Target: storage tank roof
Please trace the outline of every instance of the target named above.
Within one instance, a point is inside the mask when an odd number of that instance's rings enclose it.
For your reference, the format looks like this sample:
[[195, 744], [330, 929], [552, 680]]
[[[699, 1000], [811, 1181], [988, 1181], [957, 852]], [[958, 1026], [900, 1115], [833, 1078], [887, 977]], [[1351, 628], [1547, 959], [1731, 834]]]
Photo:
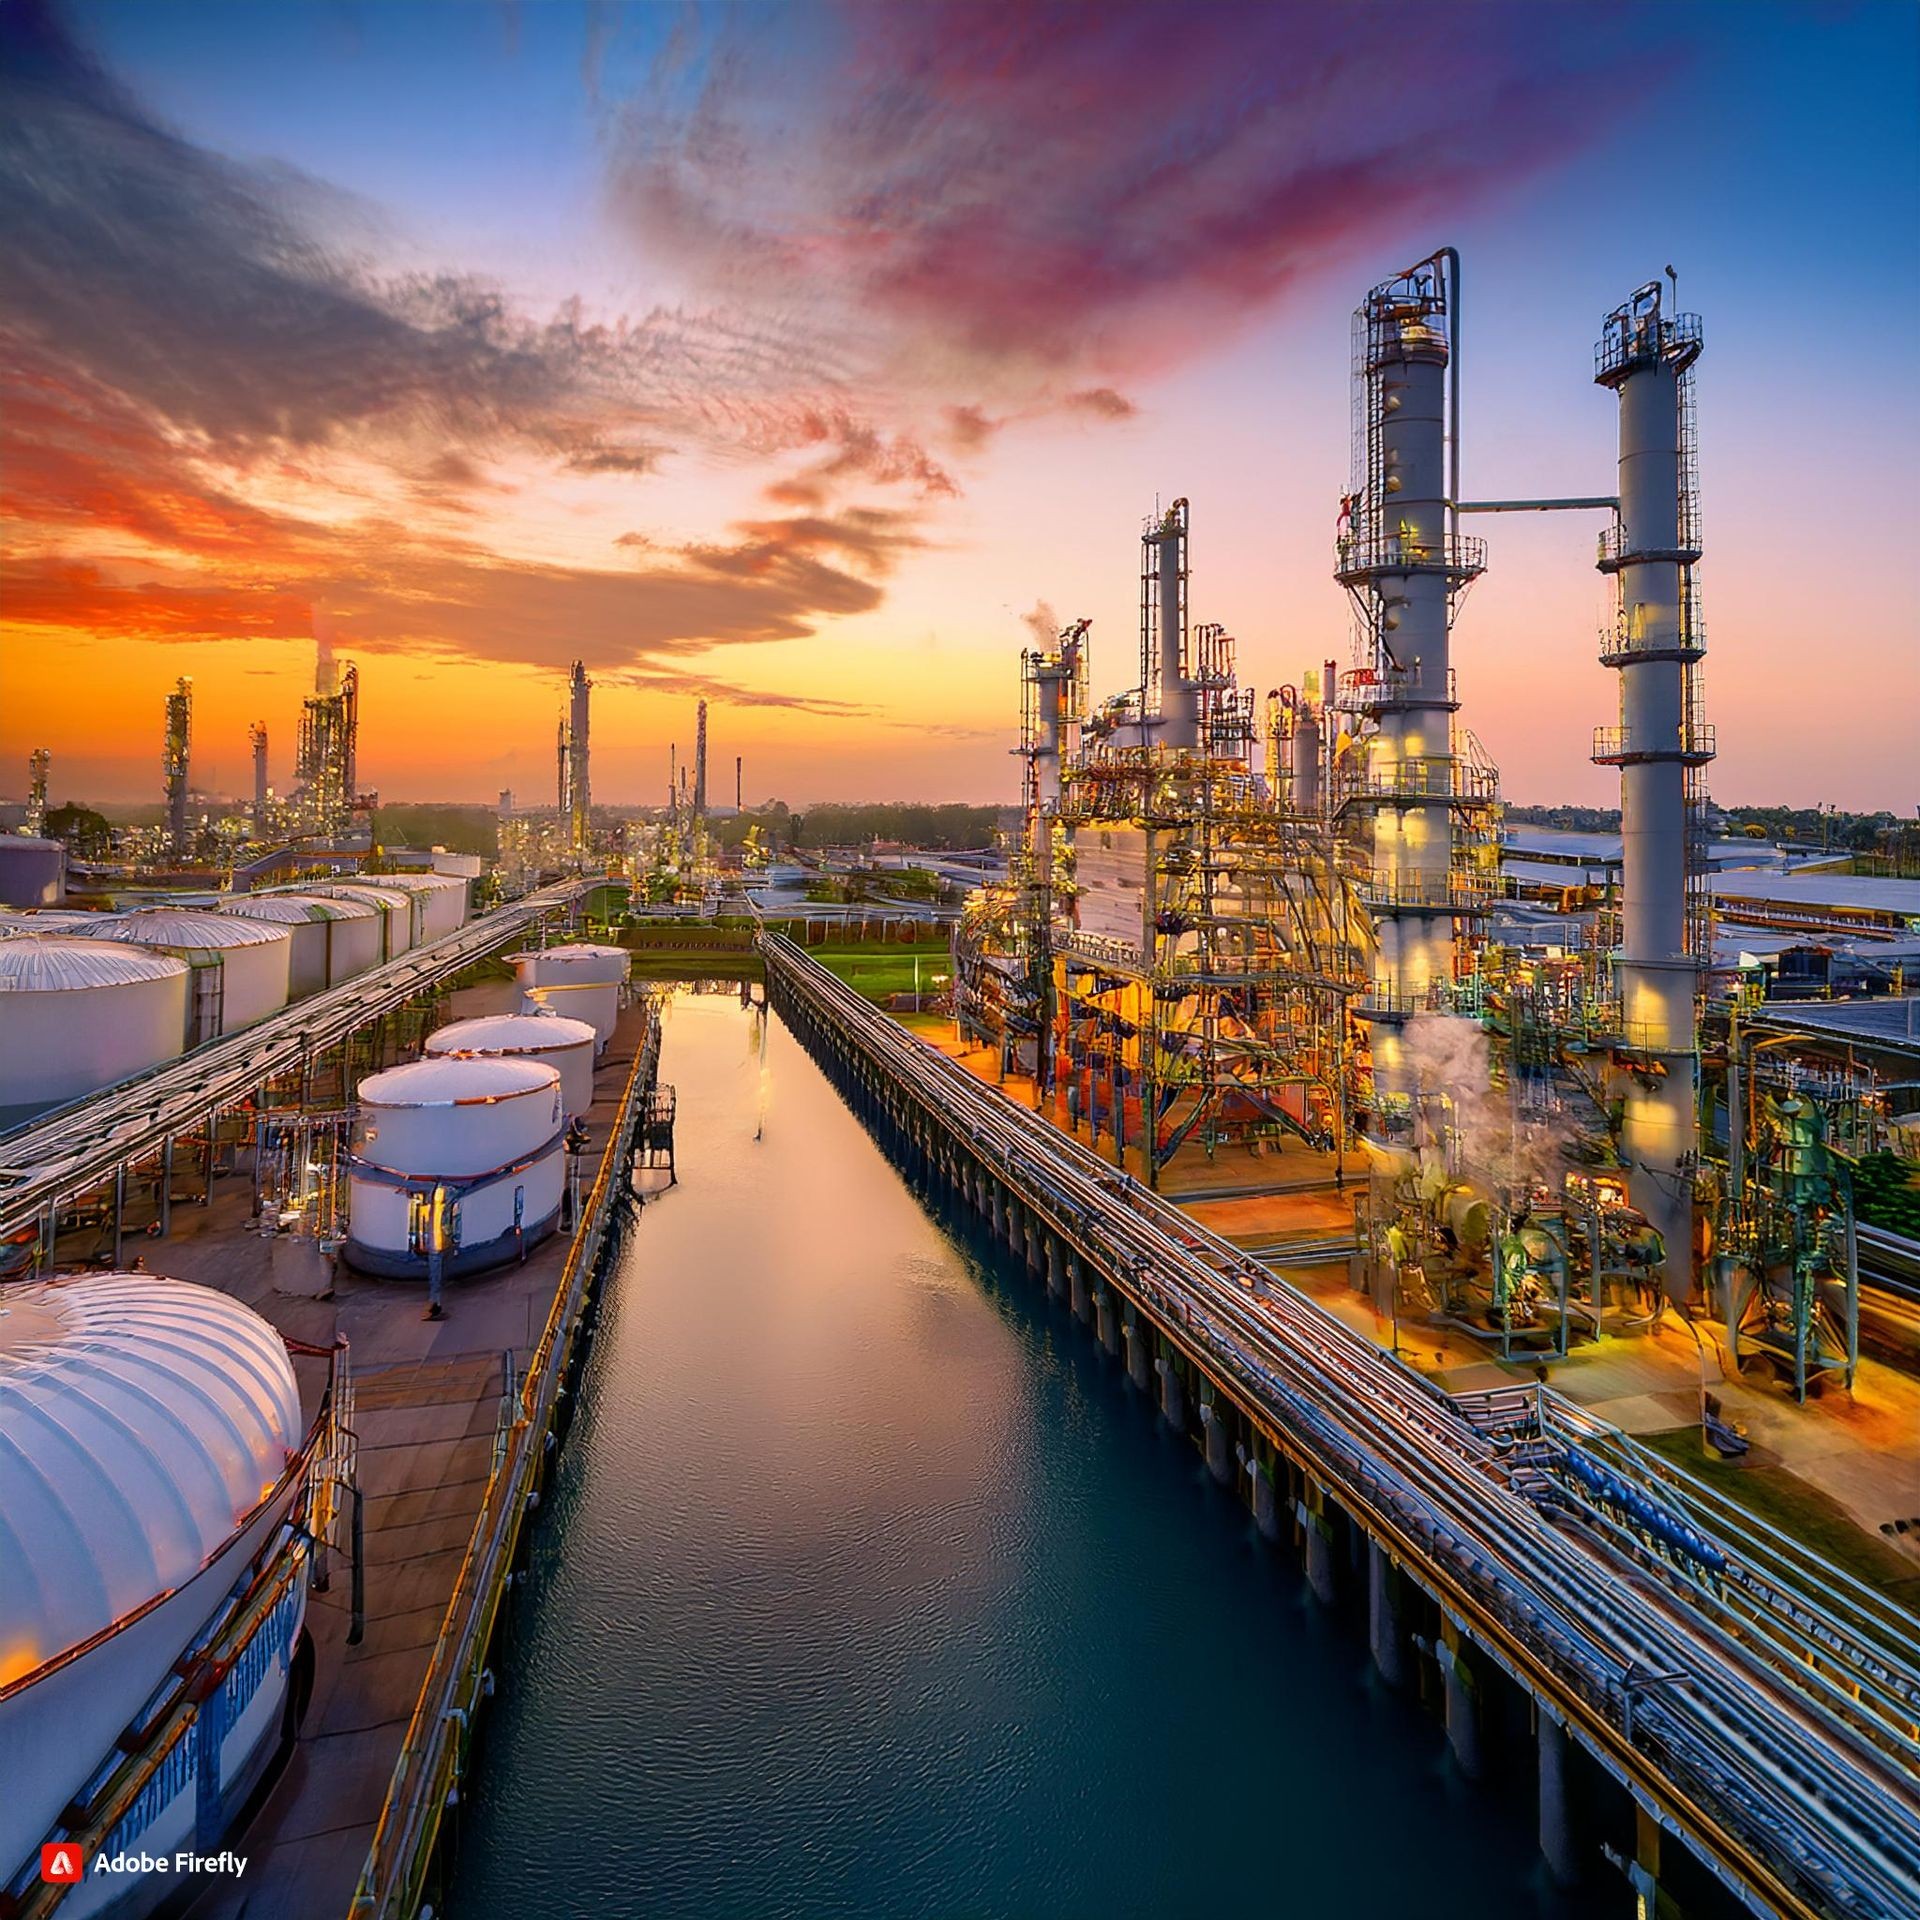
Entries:
[[394, 1107], [440, 1106], [509, 1098], [557, 1087], [560, 1077], [555, 1069], [530, 1058], [439, 1056], [388, 1069], [360, 1081], [359, 1096], [364, 1104]]
[[0, 991], [55, 991], [126, 985], [186, 972], [186, 963], [169, 955], [145, 953], [89, 938], [47, 937], [0, 940]]
[[627, 959], [627, 949], [610, 945], [589, 943], [569, 943], [529, 951], [546, 958], [603, 957]]
[[290, 937], [282, 928], [209, 911], [156, 907], [107, 918], [86, 937], [169, 948], [224, 949], [283, 942]]
[[378, 880], [348, 881], [311, 886], [305, 892], [329, 898], [365, 899], [377, 900], [384, 906], [403, 906], [411, 903], [406, 889], [388, 885], [384, 876]]
[[22, 911], [0, 910], [0, 938], [17, 938], [43, 934], [65, 934], [97, 924], [101, 915], [77, 909], [36, 909]]
[[223, 914], [259, 921], [294, 924], [340, 919], [375, 918], [381, 909], [368, 900], [348, 897], [319, 897], [307, 894], [269, 894], [256, 896], [249, 895], [225, 903], [217, 910]]
[[444, 890], [450, 888], [465, 888], [467, 881], [459, 877], [417, 871], [400, 873], [387, 873], [367, 877], [371, 883], [404, 889]]
[[509, 1013], [458, 1021], [433, 1032], [424, 1044], [431, 1055], [492, 1055], [523, 1054], [595, 1043], [597, 1030], [589, 1023], [557, 1015]]
[[0, 1624], [0, 1686], [22, 1677], [197, 1574], [277, 1485], [301, 1442], [300, 1394], [278, 1332], [248, 1307], [208, 1288], [150, 1274], [105, 1274], [0, 1289]]

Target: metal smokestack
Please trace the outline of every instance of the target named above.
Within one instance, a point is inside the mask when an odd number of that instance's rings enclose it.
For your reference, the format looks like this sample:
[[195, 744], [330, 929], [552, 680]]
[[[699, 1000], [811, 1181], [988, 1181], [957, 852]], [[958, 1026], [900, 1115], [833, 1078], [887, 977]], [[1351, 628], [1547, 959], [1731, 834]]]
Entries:
[[697, 705], [693, 812], [696, 819], [705, 819], [707, 807], [707, 703], [703, 698]]

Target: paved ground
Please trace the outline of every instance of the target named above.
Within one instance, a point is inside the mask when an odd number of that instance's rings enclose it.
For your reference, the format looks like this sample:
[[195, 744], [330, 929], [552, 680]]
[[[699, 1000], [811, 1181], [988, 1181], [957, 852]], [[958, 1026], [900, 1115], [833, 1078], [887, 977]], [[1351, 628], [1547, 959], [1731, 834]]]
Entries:
[[[1612, 1336], [1577, 1349], [1544, 1373], [1556, 1389], [1628, 1432], [1648, 1435], [1698, 1423], [1702, 1373], [1730, 1419], [1751, 1438], [1751, 1467], [1783, 1470], [1836, 1503], [1870, 1541], [1905, 1558], [1920, 1585], [1920, 1376], [1863, 1357], [1851, 1394], [1832, 1384], [1805, 1407], [1779, 1389], [1726, 1376], [1718, 1330], [1709, 1322], [1689, 1326], [1671, 1313], [1649, 1333]], [[1238, 1149], [1208, 1157], [1189, 1145], [1162, 1178], [1161, 1189], [1211, 1230], [1245, 1248], [1348, 1324], [1430, 1375], [1449, 1391], [1466, 1391], [1543, 1377], [1534, 1360], [1507, 1360], [1463, 1330], [1395, 1319], [1350, 1284], [1345, 1265], [1289, 1265], [1285, 1245], [1323, 1240], [1352, 1227], [1354, 1193], [1364, 1190], [1364, 1159], [1348, 1161], [1336, 1186], [1332, 1159], [1292, 1140], [1263, 1156]], [[959, 1043], [949, 1022], [916, 1019], [913, 1030], [987, 1081], [998, 1080], [996, 1054]], [[1033, 1081], [1010, 1075], [1002, 1084], [1010, 1098], [1035, 1106]], [[1905, 1520], [1907, 1533], [1884, 1531]], [[1063, 1110], [1049, 1116], [1065, 1126]]]
[[[327, 1593], [314, 1595], [307, 1616], [318, 1654], [314, 1693], [295, 1753], [247, 1831], [229, 1842], [252, 1859], [243, 1881], [216, 1883], [192, 1913], [226, 1920], [340, 1920], [348, 1908], [489, 1477], [509, 1348], [519, 1368], [540, 1336], [564, 1268], [567, 1238], [557, 1234], [523, 1264], [449, 1285], [445, 1320], [423, 1319], [424, 1287], [326, 1273], [309, 1247], [266, 1239], [248, 1229], [249, 1183], [235, 1179], [217, 1183], [211, 1208], [178, 1208], [168, 1240], [141, 1243], [149, 1267], [229, 1291], [296, 1338], [325, 1345], [344, 1332], [351, 1342], [365, 1538], [365, 1635], [349, 1648], [350, 1580], [343, 1562]], [[600, 1065], [590, 1128], [595, 1153], [605, 1144], [645, 1023], [638, 1010], [625, 1015]], [[489, 987], [454, 996], [453, 1019], [502, 1008], [515, 990]], [[303, 1363], [303, 1386], [316, 1401], [325, 1367]]]

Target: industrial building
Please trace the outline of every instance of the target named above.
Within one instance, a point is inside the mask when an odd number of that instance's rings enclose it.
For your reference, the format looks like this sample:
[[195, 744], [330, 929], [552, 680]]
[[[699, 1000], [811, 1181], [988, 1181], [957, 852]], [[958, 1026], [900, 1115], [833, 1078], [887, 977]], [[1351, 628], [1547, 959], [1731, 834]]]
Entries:
[[[1838, 1110], [1798, 1064], [1751, 1040], [1751, 984], [1712, 970], [1711, 910], [1757, 925], [1904, 933], [1920, 908], [1914, 885], [1733, 871], [1731, 850], [1708, 851], [1704, 775], [1716, 747], [1705, 713], [1695, 370], [1704, 346], [1700, 319], [1675, 309], [1671, 280], [1648, 282], [1602, 320], [1593, 378], [1618, 408], [1618, 465], [1611, 492], [1519, 501], [1462, 498], [1458, 256], [1448, 249], [1371, 289], [1353, 316], [1352, 476], [1339, 508], [1333, 571], [1353, 614], [1348, 661], [1311, 668], [1255, 705], [1224, 624], [1194, 619], [1193, 507], [1183, 498], [1149, 517], [1141, 538], [1139, 679], [1105, 700], [1092, 698], [1090, 624], [1080, 620], [1019, 662], [1024, 816], [1006, 883], [978, 891], [955, 938], [955, 1019], [1139, 1179], [1196, 1186], [1224, 1152], [1317, 1154], [1330, 1187], [1351, 1197], [1365, 1280], [1401, 1314], [1464, 1327], [1503, 1354], [1565, 1355], [1574, 1344], [1648, 1325], [1666, 1303], [1722, 1323], [1728, 1350], [1809, 1392], [1829, 1372], [1851, 1380], [1857, 1352], [1858, 1282], [1847, 1160], [1829, 1135], [1886, 1137], [1898, 1091], [1856, 1071]], [[1470, 729], [1472, 674], [1455, 669], [1454, 630], [1490, 550], [1461, 517], [1543, 509], [1601, 515], [1595, 560], [1614, 601], [1600, 656], [1620, 677], [1618, 721], [1595, 730], [1594, 760], [1619, 772], [1625, 828], [1616, 845], [1503, 878], [1497, 769]]]

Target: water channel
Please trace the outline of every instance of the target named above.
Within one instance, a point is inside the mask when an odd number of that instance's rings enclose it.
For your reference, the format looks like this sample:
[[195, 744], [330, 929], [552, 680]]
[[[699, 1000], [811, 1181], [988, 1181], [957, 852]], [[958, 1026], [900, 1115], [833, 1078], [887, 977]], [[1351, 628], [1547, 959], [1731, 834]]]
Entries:
[[1416, 1920], [1625, 1912], [1624, 1882], [1577, 1900], [1550, 1891], [1534, 1850], [1531, 1783], [1472, 1788], [1453, 1771], [1439, 1724], [1377, 1688], [1359, 1635], [1312, 1603], [1291, 1554], [1270, 1548], [1077, 1324], [966, 1229], [931, 1218], [777, 1018], [759, 1047], [760, 1018], [725, 996], [671, 1001], [661, 1075], [679, 1087], [678, 1188], [650, 1203], [608, 1290], [582, 1402], [520, 1591], [481, 1764], [465, 1789], [451, 1913], [466, 1915], [843, 1916], [1394, 1915]]

